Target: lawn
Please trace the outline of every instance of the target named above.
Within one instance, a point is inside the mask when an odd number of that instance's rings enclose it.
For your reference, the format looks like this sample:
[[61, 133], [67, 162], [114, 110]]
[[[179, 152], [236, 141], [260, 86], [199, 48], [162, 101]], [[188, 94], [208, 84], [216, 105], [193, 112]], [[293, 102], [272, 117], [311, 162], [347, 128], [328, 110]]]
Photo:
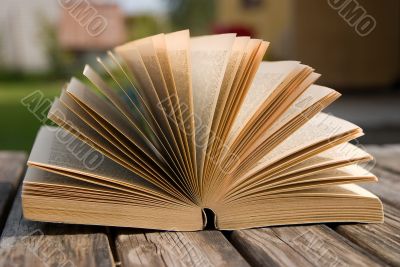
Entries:
[[[59, 95], [63, 82], [59, 81], [34, 80], [32, 81], [20, 80], [22, 81], [8, 81], [6, 82], [0, 81], [0, 150], [21, 150], [30, 151], [37, 131], [43, 123], [41, 119], [35, 116], [35, 112], [30, 112], [27, 107], [21, 103], [21, 99], [29, 95], [38, 90], [43, 95], [44, 99], [48, 99], [53, 100], [55, 96]], [[39, 112], [48, 113], [41, 108]]]

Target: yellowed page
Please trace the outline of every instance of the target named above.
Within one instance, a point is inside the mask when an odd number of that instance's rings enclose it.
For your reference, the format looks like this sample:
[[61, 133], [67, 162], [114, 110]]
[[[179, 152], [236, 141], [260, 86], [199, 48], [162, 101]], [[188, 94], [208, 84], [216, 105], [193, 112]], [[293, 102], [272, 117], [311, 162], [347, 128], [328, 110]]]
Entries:
[[113, 106], [108, 103], [93, 92], [81, 82], [78, 80], [73, 78], [69, 84], [66, 90], [71, 95], [92, 110], [97, 114], [103, 118], [130, 140], [134, 144], [144, 151], [149, 155], [156, 153], [157, 150], [150, 142], [140, 130], [139, 128], [130, 123], [128, 119]]
[[[211, 174], [213, 178], [219, 180], [226, 174], [226, 170], [233, 168], [232, 164], [236, 163], [241, 156], [240, 152], [246, 151], [252, 140], [254, 140], [267, 129], [274, 119], [278, 117], [279, 113], [273, 111], [277, 107], [281, 110], [288, 108], [291, 102], [289, 98], [295, 98], [303, 88], [298, 87], [296, 88], [297, 93], [293, 93], [288, 96], [288, 91], [294, 91], [290, 88], [294, 82], [299, 79], [299, 75], [308, 67], [302, 65], [297, 62], [282, 62], [266, 63], [262, 62], [254, 81], [247, 94], [237, 116], [227, 137], [222, 151], [217, 160], [217, 166], [223, 166], [224, 168], [215, 169], [215, 172]], [[280, 78], [272, 79], [270, 75], [275, 76]], [[276, 63], [278, 71], [274, 71]], [[265, 128], [262, 132], [259, 127]], [[270, 117], [275, 114], [274, 118]]]
[[[105, 194], [99, 194], [89, 190], [73, 191], [70, 189], [66, 191], [58, 189], [54, 195], [51, 191], [44, 191], [37, 187], [33, 186], [34, 184], [28, 182], [24, 184], [22, 192], [22, 205], [24, 218], [35, 221], [64, 223], [83, 224], [102, 225], [161, 229], [166, 230], [201, 230], [203, 225], [201, 209], [193, 205], [182, 205], [178, 203], [174, 204], [166, 201], [155, 201], [150, 199], [143, 195], [128, 199], [121, 196], [115, 197]], [[71, 179], [66, 177], [60, 177], [56, 174], [50, 173], [35, 169], [29, 169], [25, 178], [27, 181], [34, 180], [47, 181], [52, 180]], [[67, 184], [69, 180], [64, 180]], [[55, 186], [49, 188], [55, 189]]]
[[191, 39], [191, 54], [192, 76], [192, 85], [194, 106], [195, 122], [195, 130], [197, 175], [198, 177], [202, 178], [202, 170], [206, 152], [208, 139], [212, 123], [213, 116], [220, 91], [221, 86], [235, 38], [235, 34], [224, 34], [220, 35], [206, 36], [196, 37]]
[[165, 192], [158, 189], [154, 190], [151, 190], [145, 186], [143, 191], [139, 187], [135, 188], [131, 187], [128, 191], [126, 186], [125, 188], [122, 187], [112, 187], [110, 182], [102, 185], [88, 180], [76, 179], [71, 176], [67, 176], [51, 171], [34, 167], [28, 167], [27, 172], [31, 172], [24, 177], [23, 186], [23, 190], [27, 190], [44, 195], [50, 195], [57, 196], [57, 194], [69, 194], [70, 196], [81, 194], [84, 199], [86, 193], [89, 198], [92, 196], [105, 196], [124, 203], [127, 199], [129, 203], [133, 203], [129, 201], [136, 201], [136, 204], [143, 205], [143, 201], [147, 201], [150, 205], [158, 203], [166, 206], [171, 204], [175, 205], [190, 206], [194, 205], [185, 203], [180, 200], [173, 197]]
[[269, 189], [273, 188], [273, 192], [276, 193], [276, 189], [293, 190], [297, 190], [298, 187], [311, 186], [315, 183], [319, 186], [322, 184], [336, 182], [340, 183], [344, 180], [346, 184], [350, 180], [352, 180], [351, 183], [357, 183], [357, 180], [361, 180], [371, 182], [376, 182], [378, 181], [376, 176], [367, 170], [357, 165], [347, 165], [349, 166], [340, 167], [333, 169], [326, 170], [316, 173], [311, 174], [306, 176], [296, 176], [290, 177], [283, 179], [279, 179], [279, 181], [275, 181], [267, 186], [268, 190]]
[[233, 125], [228, 140], [232, 139], [246, 123], [267, 100], [273, 93], [277, 89], [279, 85], [292, 76], [295, 71], [299, 69], [300, 63], [296, 61], [268, 62], [265, 61], [261, 63], [254, 80], [249, 90]]
[[[246, 158], [243, 154], [251, 151], [250, 148], [268, 129], [292, 104], [320, 75], [313, 73], [310, 67], [299, 64], [291, 69], [294, 70], [281, 81], [277, 83], [275, 88], [271, 89], [270, 93], [264, 92], [267, 96], [262, 103], [260, 100], [257, 110], [253, 109], [254, 113], [247, 117], [239, 127], [232, 129], [224, 146], [224, 150], [218, 161], [218, 165], [224, 167], [224, 169], [220, 168], [217, 172], [213, 173], [214, 180], [219, 180], [226, 176], [226, 170], [233, 170], [235, 166]], [[252, 96], [257, 99], [263, 96], [257, 94]], [[247, 108], [242, 107], [240, 113]], [[264, 86], [259, 89], [263, 91]], [[248, 107], [252, 108], [250, 103]], [[251, 89], [249, 93], [251, 96]], [[250, 99], [248, 103], [252, 101]]]
[[82, 140], [102, 153], [120, 164], [126, 168], [132, 171], [170, 193], [177, 194], [187, 194], [190, 199], [190, 197], [185, 190], [182, 190], [180, 182], [173, 179], [168, 179], [168, 176], [159, 174], [150, 169], [138, 158], [132, 158], [122, 152], [111, 143], [105, 139], [98, 133], [90, 127], [74, 114], [70, 112], [57, 101], [56, 100], [51, 108], [48, 115], [50, 119], [73, 134], [78, 133], [78, 138]]
[[[137, 50], [146, 71], [142, 70], [138, 71], [137, 67], [133, 70], [137, 76], [143, 76], [147, 71], [149, 81], [144, 83], [147, 91], [149, 90], [149, 87], [153, 87], [157, 95], [156, 97], [149, 97], [150, 102], [158, 108], [153, 108], [154, 112], [164, 112], [163, 117], [165, 117], [164, 124], [171, 133], [168, 139], [173, 148], [176, 156], [175, 160], [180, 162], [181, 170], [184, 172], [185, 182], [190, 183], [191, 179], [188, 177], [193, 177], [193, 170], [191, 165], [191, 161], [188, 157], [189, 151], [187, 140], [183, 138], [184, 133], [180, 130], [183, 128], [181, 112], [176, 108], [178, 101], [176, 97], [176, 93], [175, 86], [166, 49], [166, 42], [164, 33], [148, 37], [130, 42], [116, 48], [117, 53], [119, 53], [134, 64], [139, 64], [132, 61], [132, 50]], [[158, 103], [153, 101], [158, 98]], [[139, 77], [139, 80], [143, 80], [143, 77]], [[154, 90], [150, 88], [151, 92]], [[152, 86], [148, 83], [151, 82]]]
[[[267, 177], [278, 169], [284, 166], [288, 167], [293, 164], [298, 163], [300, 159], [304, 160], [321, 152], [321, 149], [326, 150], [331, 147], [350, 140], [360, 136], [362, 132], [359, 127], [351, 123], [324, 113], [320, 113], [310, 120], [282, 143], [276, 147], [257, 162], [257, 163], [249, 173], [265, 173], [259, 177]], [[237, 177], [231, 187], [243, 188], [250, 184], [255, 182], [254, 179], [246, 179], [247, 175], [244, 177]], [[257, 182], [262, 182], [262, 179], [257, 179]]]
[[193, 194], [200, 198], [195, 176], [195, 163], [190, 150], [189, 144], [190, 140], [188, 140], [182, 115], [179, 98], [171, 65], [170, 58], [170, 51], [167, 45], [167, 36], [163, 34], [161, 35], [152, 36], [152, 41], [160, 65], [160, 69], [163, 75], [168, 95], [165, 97], [169, 98], [162, 101], [164, 102], [168, 99], [170, 107], [166, 111], [171, 124], [173, 125], [174, 133], [180, 149], [180, 154], [185, 166], [186, 171], [188, 175], [186, 183], [187, 183]]
[[[179, 205], [189, 205], [164, 192], [151, 191], [147, 188], [142, 189], [137, 187], [128, 186], [124, 186], [118, 183], [112, 183], [105, 180], [83, 175], [75, 172], [70, 172], [59, 169], [52, 169], [34, 165], [29, 165], [26, 176], [24, 180], [23, 187], [24, 192], [37, 195], [59, 197], [62, 195], [68, 195], [72, 197], [80, 197], [90, 201], [94, 198], [99, 199], [105, 199], [126, 204], [145, 205], [154, 206], [152, 205], [166, 206], [170, 204]], [[33, 176], [29, 173], [39, 173]]]
[[[220, 136], [217, 132], [220, 125], [220, 121], [224, 111], [227, 107], [226, 106], [229, 95], [234, 93], [233, 90], [237, 89], [232, 87], [233, 83], [243, 58], [245, 54], [245, 50], [248, 43], [250, 39], [249, 37], [237, 37], [235, 40], [225, 73], [218, 98], [214, 114], [211, 128], [208, 141], [207, 146], [206, 156], [203, 169], [204, 169], [208, 166], [208, 162], [210, 159], [210, 154], [213, 150], [212, 149], [214, 146], [214, 142], [220, 143], [222, 141]], [[210, 177], [205, 173], [203, 171], [203, 183], [207, 183], [206, 180]]]
[[272, 93], [276, 95], [270, 97], [263, 105], [239, 130], [238, 134], [232, 135], [233, 139], [231, 140], [230, 153], [238, 155], [240, 151], [245, 151], [277, 120], [310, 85], [317, 80], [320, 75], [312, 72], [310, 67], [302, 65], [303, 69], [299, 74], [290, 81], [290, 85], [278, 88]]
[[121, 134], [113, 129], [103, 120], [96, 114], [92, 112], [92, 114], [84, 105], [80, 106], [79, 101], [75, 101], [72, 96], [65, 92], [63, 92], [60, 97], [60, 102], [72, 112], [76, 115], [82, 120], [90, 127], [94, 130], [98, 132], [102, 137], [111, 143], [116, 147], [123, 153], [130, 157], [133, 160], [137, 160], [145, 162], [149, 167], [157, 172], [160, 168], [164, 174], [163, 175], [169, 176], [171, 179], [176, 176], [173, 167], [167, 162], [161, 154], [159, 157], [152, 157], [148, 159], [144, 156], [142, 152], [135, 147], [125, 138], [121, 137]]
[[[130, 72], [126, 64], [120, 56], [109, 51], [108, 51], [107, 56], [102, 59], [98, 58], [97, 59], [101, 76], [98, 83], [105, 84], [105, 88], [100, 88], [100, 91], [105, 91], [106, 95], [109, 94], [108, 98], [112, 103], [111, 99], [116, 99], [118, 103], [112, 102], [121, 105], [120, 109], [123, 114], [127, 114], [132, 123], [136, 125], [157, 148], [160, 148], [158, 137], [157, 138], [158, 133], [156, 127], [157, 123], [156, 123], [153, 115], [150, 111], [150, 109], [137, 88], [134, 81], [133, 76]], [[95, 72], [93, 76], [98, 76]], [[109, 86], [112, 92], [107, 88]]]
[[[181, 127], [180, 115], [179, 111], [174, 108], [177, 103], [175, 96], [176, 94], [174, 89], [175, 85], [172, 79], [172, 75], [169, 70], [169, 60], [166, 54], [166, 43], [164, 33], [149, 37], [137, 40], [127, 45], [129, 45], [138, 49], [144, 64], [160, 100], [158, 106], [163, 106], [161, 111], [165, 112], [168, 119], [169, 126], [173, 133], [173, 137], [175, 145], [179, 151], [177, 155], [186, 174], [189, 180], [189, 176], [193, 176], [189, 160], [187, 158], [187, 152], [186, 147], [181, 135], [180, 127]], [[167, 86], [164, 73], [168, 78], [169, 89]], [[164, 64], [159, 64], [162, 59]]]
[[230, 201], [235, 200], [243, 200], [246, 198], [250, 199], [250, 198], [254, 199], [259, 198], [265, 195], [279, 194], [287, 192], [296, 191], [311, 188], [323, 187], [336, 184], [360, 183], [371, 182], [377, 182], [376, 176], [358, 165], [350, 165], [349, 166], [341, 167], [335, 169], [327, 170], [304, 176], [294, 176], [286, 177], [272, 181], [269, 181], [262, 184], [255, 184], [243, 190], [230, 195], [225, 199]]
[[203, 176], [208, 177], [213, 177], [212, 173], [220, 167], [218, 163], [221, 154], [225, 149], [225, 142], [234, 120], [243, 101], [244, 97], [249, 89], [253, 78], [252, 69], [258, 67], [261, 62], [263, 54], [260, 53], [265, 53], [267, 45], [258, 39], [249, 39], [243, 52], [243, 56], [233, 82], [230, 93], [228, 95], [216, 132], [217, 137], [212, 146], [212, 150], [208, 152], [211, 159], [207, 162], [210, 163], [205, 168], [205, 172]]
[[115, 162], [75, 137], [56, 127], [42, 127], [39, 132], [28, 161], [28, 164], [33, 164], [45, 166], [46, 165], [68, 169], [76, 172], [99, 177], [106, 177], [107, 179], [120, 181], [124, 183], [128, 183], [138, 188], [146, 188], [159, 191], [155, 186], [144, 179]]
[[174, 104], [174, 108], [182, 119], [183, 129], [181, 129], [184, 134], [190, 155], [190, 163], [192, 167], [192, 171], [195, 179], [196, 179], [196, 161], [195, 138], [194, 113], [193, 108], [193, 100], [192, 87], [191, 72], [190, 49], [190, 35], [189, 30], [184, 30], [182, 31], [174, 32], [165, 35], [166, 47], [173, 78], [175, 84], [176, 94], [175, 98], [179, 102]]
[[[347, 133], [355, 131], [362, 131], [359, 127], [352, 123], [325, 113], [318, 114], [303, 126], [291, 136], [262, 159], [264, 163], [271, 163], [288, 156], [306, 147], [324, 140], [328, 140]], [[266, 162], [265, 159], [269, 159]]]
[[[154, 157], [161, 158], [164, 156], [172, 157], [167, 148], [163, 147], [167, 153], [161, 154], [151, 143], [148, 139], [144, 138], [139, 128], [130, 123], [130, 121], [115, 108], [102, 99], [97, 95], [76, 79], [72, 79], [66, 91], [81, 103], [89, 108], [97, 115], [104, 119], [121, 134], [141, 150], [148, 156], [152, 157], [154, 161], [158, 161]], [[175, 173], [179, 173], [179, 169], [176, 168], [176, 158], [172, 158], [174, 159], [169, 161], [169, 166], [175, 166]], [[181, 177], [181, 175], [176, 175], [176, 177]], [[102, 81], [98, 81], [99, 85]], [[85, 130], [84, 127], [81, 129]]]
[[[134, 130], [141, 130], [133, 127], [125, 117], [114, 108], [110, 105], [107, 105], [107, 103], [77, 80], [73, 79], [70, 83], [66, 91], [83, 104], [90, 108], [93, 112], [105, 119], [108, 123], [116, 129], [136, 146], [145, 153], [151, 157], [152, 153], [159, 158], [162, 158], [155, 147], [150, 144], [149, 140], [141, 138], [140, 133]], [[176, 165], [174, 161], [170, 162], [169, 166]], [[171, 155], [165, 152], [164, 156], [169, 156]], [[146, 141], [146, 143], [140, 143], [141, 140]], [[158, 161], [154, 157], [153, 155], [153, 161]], [[82, 127], [82, 131], [86, 130], [85, 127]], [[176, 173], [180, 170], [175, 170]], [[176, 177], [180, 177], [178, 174]]]
[[329, 168], [340, 166], [344, 166], [352, 164], [359, 163], [363, 166], [361, 163], [372, 160], [372, 156], [365, 151], [359, 147], [347, 142], [334, 147], [333, 147], [319, 154], [301, 162], [285, 170], [278, 174], [274, 174], [274, 179], [284, 176], [293, 175], [304, 175], [313, 172], [315, 172]]
[[[149, 169], [143, 167], [142, 162], [136, 160], [136, 158], [132, 158], [125, 154], [120, 149], [116, 147], [106, 139], [101, 136], [98, 132], [87, 125], [86, 123], [73, 113], [68, 110], [58, 99], [53, 104], [48, 114], [48, 118], [50, 119], [64, 129], [71, 132], [73, 134], [78, 133], [78, 138], [83, 141], [90, 145], [96, 144], [94, 148], [97, 150], [100, 146], [102, 148], [101, 152], [108, 156], [112, 156], [114, 159], [118, 159], [120, 163], [123, 162], [123, 166], [130, 168], [135, 171], [139, 174], [145, 177], [152, 179], [152, 177], [155, 173], [150, 174]], [[74, 145], [80, 145], [79, 140], [74, 140]]]
[[383, 211], [382, 204], [377, 197], [359, 186], [352, 184], [346, 185], [336, 185], [317, 188], [302, 189], [302, 190], [271, 195], [265, 195], [256, 199], [247, 199], [234, 201], [215, 207], [214, 210], [218, 215], [217, 220], [219, 229], [242, 229], [250, 227], [257, 227], [279, 225], [333, 222], [352, 222], [379, 223], [383, 222]]
[[263, 132], [257, 139], [253, 140], [253, 144], [247, 149], [241, 152], [240, 156], [235, 165], [230, 168], [230, 173], [236, 175], [235, 168], [240, 168], [241, 173], [243, 173], [250, 168], [252, 164], [256, 163], [261, 157], [270, 151], [276, 146], [281, 143], [292, 133], [304, 124], [315, 115], [330, 104], [340, 96], [340, 94], [329, 88], [316, 85], [311, 85], [300, 97], [296, 99], [294, 103], [281, 115], [274, 121], [272, 125]]
[[225, 175], [226, 175], [224, 179], [217, 179], [217, 184], [210, 185], [215, 192], [221, 191], [220, 187], [227, 183], [232, 179], [237, 179], [237, 177], [248, 177], [252, 175], [252, 167], [264, 156], [275, 147], [281, 143], [295, 131], [339, 96], [337, 92], [329, 88], [320, 86], [312, 85], [263, 133], [254, 143], [251, 147], [241, 152], [240, 157], [235, 158], [231, 164], [226, 164]]
[[161, 143], [168, 153], [166, 154], [170, 157], [171, 163], [176, 165], [177, 172], [180, 174], [178, 178], [182, 178], [186, 181], [188, 180], [184, 178], [189, 176], [184, 159], [180, 156], [180, 151], [174, 136], [174, 132], [171, 127], [169, 120], [163, 106], [166, 102], [162, 103], [157, 91], [147, 70], [138, 48], [131, 46], [127, 48], [116, 48], [116, 52], [120, 54], [126, 61], [139, 85], [142, 95], [150, 109], [156, 120], [155, 120], [159, 126], [159, 136], [162, 141]]
[[[57, 170], [61, 172], [74, 173], [91, 177], [113, 183], [130, 187], [139, 190], [149, 190], [155, 192], [161, 191], [156, 189], [155, 185], [169, 193], [183, 200], [188, 201], [186, 197], [179, 191], [179, 186], [171, 186], [171, 183], [166, 180], [166, 177], [157, 176], [153, 173], [146, 172], [138, 161], [131, 161], [123, 156], [118, 156], [117, 159], [108, 156], [115, 155], [115, 152], [105, 141], [97, 147], [106, 147], [106, 150], [98, 150], [93, 148], [84, 142], [74, 136], [59, 128], [44, 128], [39, 133], [30, 157], [28, 161], [29, 164], [49, 170], [53, 172]], [[93, 159], [93, 155], [98, 156], [92, 164]], [[122, 164], [118, 161], [122, 157]], [[70, 121], [71, 117], [65, 117]], [[106, 151], [112, 151], [113, 155]], [[100, 139], [93, 142], [98, 143]], [[75, 125], [77, 124], [74, 119]]]

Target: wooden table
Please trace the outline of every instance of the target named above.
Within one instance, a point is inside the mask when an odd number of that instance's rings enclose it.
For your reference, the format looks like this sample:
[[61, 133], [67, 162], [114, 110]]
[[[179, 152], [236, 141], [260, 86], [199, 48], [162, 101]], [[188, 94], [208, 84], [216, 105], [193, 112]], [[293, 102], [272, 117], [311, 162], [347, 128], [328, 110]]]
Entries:
[[0, 152], [0, 229], [2, 233], [0, 244], [0, 266], [113, 266], [117, 265], [128, 266], [243, 266], [253, 265], [258, 266], [400, 266], [400, 145], [370, 146], [366, 149], [375, 156], [377, 161], [373, 171], [380, 179], [379, 183], [365, 186], [383, 200], [385, 211], [385, 224], [338, 224], [274, 227], [235, 231], [166, 232], [91, 226], [43, 223], [27, 221], [22, 218], [20, 194], [17, 190], [25, 169], [26, 154], [17, 152]]

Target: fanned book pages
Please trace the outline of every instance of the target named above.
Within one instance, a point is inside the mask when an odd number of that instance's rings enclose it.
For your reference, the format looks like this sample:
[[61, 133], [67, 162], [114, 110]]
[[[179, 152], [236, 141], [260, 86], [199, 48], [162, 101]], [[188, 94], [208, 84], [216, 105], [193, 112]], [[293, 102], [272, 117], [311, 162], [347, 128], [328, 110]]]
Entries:
[[24, 217], [39, 221], [133, 227], [169, 230], [200, 230], [210, 226], [219, 229], [238, 229], [277, 225], [332, 222], [353, 222], [374, 223], [383, 222], [382, 205], [379, 198], [355, 184], [378, 181], [375, 176], [362, 167], [373, 158], [350, 141], [364, 134], [360, 127], [321, 111], [341, 95], [333, 89], [313, 84], [320, 77], [312, 68], [296, 61], [262, 62], [269, 43], [262, 40], [228, 34], [191, 37], [188, 30], [177, 32], [152, 36], [122, 45], [97, 60], [96, 66], [85, 66], [82, 80], [72, 78], [64, 87], [48, 113], [48, 118], [59, 127], [43, 126], [39, 131], [28, 162], [29, 166], [23, 183], [22, 198]]

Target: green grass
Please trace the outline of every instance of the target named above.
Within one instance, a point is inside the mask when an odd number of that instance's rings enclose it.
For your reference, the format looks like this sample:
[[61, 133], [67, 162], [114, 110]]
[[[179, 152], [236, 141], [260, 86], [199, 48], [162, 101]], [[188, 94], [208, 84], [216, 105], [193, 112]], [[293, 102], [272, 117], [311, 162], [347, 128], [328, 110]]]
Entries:
[[[30, 151], [33, 144], [34, 139], [39, 128], [44, 122], [38, 118], [31, 112], [21, 103], [21, 99], [38, 90], [43, 93], [44, 98], [53, 100], [55, 96], [59, 95], [63, 82], [59, 81], [34, 80], [32, 81], [22, 80], [20, 81], [8, 81], [6, 82], [0, 81], [0, 150], [21, 150]], [[40, 112], [47, 114], [47, 108], [41, 108]]]

